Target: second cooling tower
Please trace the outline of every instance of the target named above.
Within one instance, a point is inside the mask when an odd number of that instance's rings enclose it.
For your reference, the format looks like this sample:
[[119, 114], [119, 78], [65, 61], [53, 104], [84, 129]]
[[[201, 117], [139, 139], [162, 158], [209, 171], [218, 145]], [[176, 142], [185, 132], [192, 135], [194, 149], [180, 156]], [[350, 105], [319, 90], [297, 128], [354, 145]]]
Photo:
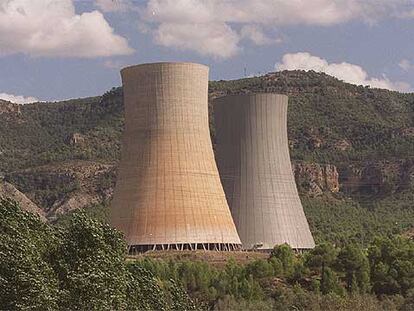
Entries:
[[237, 249], [241, 244], [220, 181], [209, 133], [207, 95], [208, 97], [208, 67], [202, 65], [189, 63], [156, 63], [127, 67], [121, 71], [123, 86], [125, 113], [125, 127], [122, 146], [122, 154], [110, 217], [112, 225], [124, 232], [131, 252], [161, 249], [207, 249], [228, 250]]
[[288, 147], [287, 128], [287, 115], [288, 97], [284, 95], [266, 93], [262, 94], [227, 96], [214, 100], [214, 110], [216, 130], [216, 156], [221, 178], [226, 195], [243, 247], [247, 249], [271, 249], [276, 245], [286, 243], [295, 249], [310, 249], [315, 245], [300, 201], [292, 171]]

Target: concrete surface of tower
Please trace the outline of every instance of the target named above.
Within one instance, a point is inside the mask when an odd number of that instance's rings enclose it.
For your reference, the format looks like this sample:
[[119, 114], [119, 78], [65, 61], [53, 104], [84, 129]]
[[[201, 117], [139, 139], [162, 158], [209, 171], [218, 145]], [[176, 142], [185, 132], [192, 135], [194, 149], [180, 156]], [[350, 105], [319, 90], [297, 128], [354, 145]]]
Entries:
[[131, 253], [150, 250], [173, 249], [204, 249], [231, 250], [240, 248], [240, 240], [227, 204], [215, 161], [209, 132], [208, 113], [208, 67], [199, 64], [187, 63], [156, 63], [131, 66], [121, 70], [125, 111], [125, 126], [122, 145], [122, 154], [114, 196], [110, 212], [110, 220], [113, 226], [124, 232]]
[[216, 157], [222, 182], [231, 211], [241, 240], [244, 248], [250, 249], [254, 248], [266, 250], [273, 248], [277, 244], [287, 243], [294, 249], [310, 249], [315, 245], [299, 198], [290, 162], [287, 133], [287, 118], [288, 96], [269, 93], [257, 94], [228, 96], [216, 99], [214, 103], [214, 109], [216, 132]]

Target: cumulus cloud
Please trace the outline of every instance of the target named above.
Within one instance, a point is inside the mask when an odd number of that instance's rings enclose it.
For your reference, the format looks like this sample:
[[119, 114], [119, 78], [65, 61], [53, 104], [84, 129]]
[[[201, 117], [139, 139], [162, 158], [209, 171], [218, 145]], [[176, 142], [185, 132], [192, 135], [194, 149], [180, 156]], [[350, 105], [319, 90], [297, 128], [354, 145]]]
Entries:
[[[155, 42], [160, 45], [173, 48], [180, 50], [190, 50], [195, 51], [202, 55], [211, 56], [218, 58], [227, 58], [237, 54], [239, 48], [238, 43], [240, 39], [238, 33], [231, 28], [228, 24], [212, 16], [213, 12], [209, 6], [214, 2], [193, 0], [150, 0], [142, 13], [143, 20], [147, 22], [145, 29], [146, 32], [152, 32]], [[154, 29], [150, 27], [156, 25]]]
[[103, 66], [109, 69], [113, 69], [120, 70], [121, 68], [126, 66], [124, 62], [119, 60], [108, 59], [103, 62]]
[[[296, 0], [292, 1], [280, 0], [208, 0], [150, 0], [140, 7], [141, 17], [148, 27], [141, 27], [147, 32], [152, 32], [158, 44], [170, 47], [195, 51], [199, 53], [225, 58], [232, 56], [241, 49], [240, 45], [241, 39], [249, 39], [253, 44], [260, 45], [275, 43], [281, 40], [273, 40], [268, 34], [269, 30], [290, 25], [308, 25], [327, 26], [339, 24], [354, 20], [361, 20], [370, 24], [382, 18], [401, 16], [401, 11], [406, 11], [409, 7], [413, 7], [414, 3], [410, 0]], [[208, 51], [204, 50], [206, 44], [200, 44], [200, 39], [212, 41], [208, 44]], [[229, 43], [226, 52], [222, 52], [224, 40]]]
[[214, 23], [203, 24], [195, 23], [184, 24], [162, 23], [155, 32], [155, 41], [159, 44], [167, 47], [171, 47], [183, 50], [191, 50], [196, 51], [202, 55], [226, 58], [233, 56], [239, 51], [238, 43], [239, 39], [238, 36], [230, 27], [223, 23], [216, 24]]
[[[409, 8], [402, 12], [401, 11], [400, 17], [403, 18], [408, 18], [406, 19], [414, 18], [414, 8], [410, 7]], [[414, 0], [408, 0], [406, 1], [411, 1], [411, 2]]]
[[40, 1], [26, 0], [6, 0], [0, 2], [0, 55], [22, 53], [34, 56], [77, 57], [89, 58], [93, 57], [130, 54], [134, 51], [129, 46], [127, 40], [116, 34], [112, 28], [105, 19], [101, 12], [97, 11], [76, 14], [72, 0], [44, 0]]
[[412, 64], [409, 60], [405, 59], [404, 59], [400, 61], [399, 66], [401, 68], [405, 71], [410, 71], [408, 70], [414, 69], [414, 64]]
[[249, 39], [251, 41], [255, 44], [260, 46], [261, 45], [267, 45], [275, 43], [281, 43], [283, 39], [279, 38], [272, 38], [263, 32], [262, 28], [258, 26], [254, 25], [246, 25], [241, 28], [240, 34], [241, 38]]
[[381, 88], [400, 91], [407, 91], [410, 89], [410, 85], [404, 82], [394, 82], [389, 80], [385, 75], [380, 78], [369, 77], [368, 73], [361, 67], [357, 65], [345, 62], [339, 63], [330, 63], [326, 60], [306, 52], [302, 52], [298, 53], [289, 53], [284, 55], [281, 62], [275, 65], [275, 69], [279, 71], [286, 70], [303, 70], [307, 71], [312, 70], [318, 72], [323, 72], [346, 82], [358, 85], [368, 85], [375, 88]]
[[15, 103], [22, 104], [24, 104], [36, 102], [40, 101], [37, 98], [33, 97], [26, 97], [19, 95], [15, 95], [4, 93], [0, 93], [0, 99], [8, 101]]

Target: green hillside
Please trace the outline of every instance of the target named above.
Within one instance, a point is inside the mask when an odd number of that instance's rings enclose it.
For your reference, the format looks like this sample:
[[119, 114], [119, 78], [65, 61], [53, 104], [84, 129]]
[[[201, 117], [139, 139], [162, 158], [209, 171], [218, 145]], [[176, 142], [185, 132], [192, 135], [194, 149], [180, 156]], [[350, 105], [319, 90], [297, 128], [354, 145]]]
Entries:
[[[290, 150], [293, 162], [301, 167], [295, 173], [302, 200], [314, 234], [318, 241], [328, 240], [337, 243], [351, 238], [362, 243], [368, 243], [376, 233], [386, 234], [407, 231], [414, 227], [414, 94], [404, 94], [348, 84], [322, 73], [295, 71], [285, 71], [262, 76], [230, 81], [211, 81], [209, 91], [210, 99], [227, 94], [236, 94], [254, 92], [276, 92], [289, 95], [288, 125]], [[95, 207], [101, 203], [108, 204], [115, 179], [115, 168], [120, 155], [120, 142], [123, 126], [122, 88], [114, 88], [102, 96], [51, 103], [39, 103], [20, 106], [0, 101], [0, 174], [48, 213], [49, 218], [53, 219], [75, 208], [88, 207], [86, 203], [68, 207], [66, 203], [71, 199], [77, 202], [88, 202]], [[214, 124], [211, 123], [212, 138], [214, 143]]]
[[157, 251], [134, 257], [126, 257], [126, 245], [121, 232], [82, 213], [73, 213], [66, 223], [59, 225], [46, 224], [33, 214], [22, 211], [13, 201], [0, 199], [0, 306], [2, 310], [79, 310], [200, 311], [204, 310], [243, 311], [300, 310], [307, 311], [336, 310], [403, 311], [414, 310], [414, 241], [401, 237], [377, 238], [364, 249], [351, 241], [339, 247], [329, 244], [321, 244], [305, 254], [297, 254], [286, 244], [275, 247], [270, 254], [254, 252]]

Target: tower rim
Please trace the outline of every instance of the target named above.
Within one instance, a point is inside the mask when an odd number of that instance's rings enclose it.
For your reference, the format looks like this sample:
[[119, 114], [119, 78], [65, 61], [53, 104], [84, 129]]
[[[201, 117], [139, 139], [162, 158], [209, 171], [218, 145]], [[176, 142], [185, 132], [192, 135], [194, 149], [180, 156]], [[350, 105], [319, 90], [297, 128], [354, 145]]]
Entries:
[[246, 97], [256, 97], [267, 96], [284, 97], [289, 98], [289, 96], [285, 94], [272, 92], [257, 92], [253, 93], [237, 94], [231, 94], [225, 95], [218, 97], [213, 100], [214, 101], [226, 98]]
[[165, 61], [167, 62], [163, 62], [143, 63], [124, 67], [120, 70], [121, 74], [128, 71], [140, 68], [158, 66], [166, 65], [167, 66], [171, 66], [190, 65], [196, 67], [198, 66], [204, 68], [208, 70], [209, 68], [208, 66], [203, 64], [192, 62], [171, 62]]

